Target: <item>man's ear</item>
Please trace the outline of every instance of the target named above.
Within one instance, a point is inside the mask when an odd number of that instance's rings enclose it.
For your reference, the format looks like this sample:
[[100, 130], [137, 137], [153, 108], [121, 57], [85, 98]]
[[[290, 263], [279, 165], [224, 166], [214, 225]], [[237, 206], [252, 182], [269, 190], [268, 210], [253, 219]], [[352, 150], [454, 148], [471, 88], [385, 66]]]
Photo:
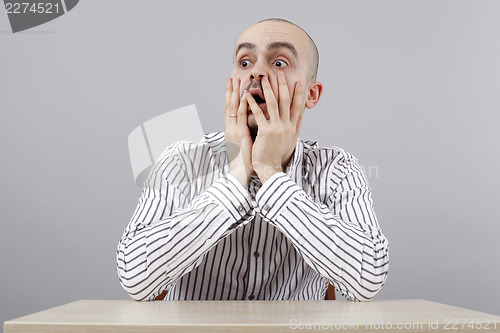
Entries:
[[318, 82], [311, 82], [308, 87], [307, 96], [305, 106], [306, 108], [310, 109], [317, 105], [319, 101], [322, 94], [323, 88], [323, 87], [322, 83]]

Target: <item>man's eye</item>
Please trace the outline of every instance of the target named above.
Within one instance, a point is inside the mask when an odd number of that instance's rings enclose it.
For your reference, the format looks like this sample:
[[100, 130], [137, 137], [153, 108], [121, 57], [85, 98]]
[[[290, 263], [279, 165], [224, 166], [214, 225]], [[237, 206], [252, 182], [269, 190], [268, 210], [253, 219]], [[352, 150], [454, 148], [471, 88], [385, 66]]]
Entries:
[[248, 67], [250, 64], [251, 63], [247, 60], [244, 60], [240, 61], [240, 66], [243, 68]]
[[275, 66], [279, 68], [282, 68], [287, 66], [287, 63], [285, 61], [281, 60], [276, 60], [274, 63]]

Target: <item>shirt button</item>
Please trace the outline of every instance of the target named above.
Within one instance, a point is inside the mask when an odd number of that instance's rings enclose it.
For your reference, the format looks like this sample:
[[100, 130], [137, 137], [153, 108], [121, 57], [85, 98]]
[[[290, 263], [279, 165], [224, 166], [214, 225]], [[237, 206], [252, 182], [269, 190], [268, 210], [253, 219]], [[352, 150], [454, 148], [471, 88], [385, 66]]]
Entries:
[[270, 207], [270, 206], [266, 204], [266, 205], [263, 206], [263, 211], [265, 212], [269, 211]]
[[252, 294], [253, 295], [249, 295], [248, 298], [249, 300], [253, 300], [255, 296]]
[[258, 258], [260, 255], [261, 254], [257, 251], [256, 251], [253, 253], [254, 257]]
[[212, 240], [211, 239], [207, 239], [205, 242], [206, 245], [210, 246], [212, 244]]
[[238, 209], [241, 213], [242, 212], [244, 211], [244, 207], [243, 206], [239, 206]]
[[251, 203], [254, 208], [257, 207], [257, 204], [255, 200], [251, 200]]

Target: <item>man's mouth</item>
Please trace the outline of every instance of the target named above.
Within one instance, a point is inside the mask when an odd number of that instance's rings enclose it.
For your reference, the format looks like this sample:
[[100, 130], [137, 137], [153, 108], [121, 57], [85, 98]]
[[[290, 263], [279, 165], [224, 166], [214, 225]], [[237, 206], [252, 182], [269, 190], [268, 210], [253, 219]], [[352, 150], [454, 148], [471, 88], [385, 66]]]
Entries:
[[[255, 101], [261, 109], [263, 112], [266, 108], [266, 100], [265, 100], [261, 89], [255, 88], [252, 88], [248, 89], [248, 90], [250, 94], [251, 94]], [[251, 111], [251, 109], [249, 105], [248, 110], [250, 113]]]
[[255, 95], [253, 95], [253, 97], [256, 102], [256, 103], [260, 105], [261, 104], [266, 103], [265, 99], [264, 99], [257, 94]]

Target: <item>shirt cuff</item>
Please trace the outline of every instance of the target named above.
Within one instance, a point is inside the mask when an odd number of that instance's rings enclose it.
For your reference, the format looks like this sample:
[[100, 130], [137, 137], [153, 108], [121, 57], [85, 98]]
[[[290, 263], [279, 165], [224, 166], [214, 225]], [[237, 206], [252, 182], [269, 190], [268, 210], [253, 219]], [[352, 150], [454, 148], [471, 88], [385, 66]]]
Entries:
[[277, 218], [286, 207], [288, 202], [302, 190], [302, 189], [283, 172], [280, 172], [275, 174], [265, 182], [257, 193], [255, 198], [256, 202], [256, 210], [266, 219], [272, 222]]
[[235, 221], [242, 219], [251, 209], [251, 198], [248, 192], [239, 182], [236, 178], [229, 174], [225, 175], [227, 176], [222, 177], [213, 183], [211, 187], [207, 189], [205, 193], [213, 200], [221, 205], [230, 215]]

